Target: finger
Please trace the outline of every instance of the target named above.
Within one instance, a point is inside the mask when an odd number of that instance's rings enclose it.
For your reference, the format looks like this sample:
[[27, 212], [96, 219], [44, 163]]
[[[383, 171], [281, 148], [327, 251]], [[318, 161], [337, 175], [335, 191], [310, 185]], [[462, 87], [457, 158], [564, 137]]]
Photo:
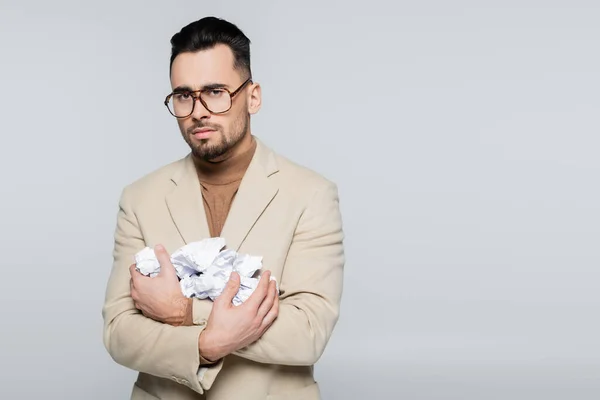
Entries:
[[273, 306], [275, 299], [275, 294], [276, 290], [275, 281], [270, 281], [269, 286], [267, 294], [260, 306], [257, 313], [257, 317], [261, 322]]
[[232, 304], [233, 299], [239, 290], [240, 284], [240, 277], [237, 272], [233, 271], [230, 275], [230, 277], [224, 289], [215, 302], [215, 305], [220, 306], [228, 306]]
[[142, 311], [141, 306], [138, 304], [140, 303], [134, 302], [135, 308], [141, 311]]
[[141, 274], [136, 268], [136, 264], [134, 263], [135, 264], [131, 264], [129, 268], [130, 276], [133, 278]]
[[170, 257], [168, 253], [165, 248], [161, 245], [157, 245], [154, 249], [155, 254], [159, 262], [160, 270], [157, 276], [165, 276], [167, 275], [176, 276], [176, 272], [171, 262]]
[[270, 278], [271, 272], [267, 270], [262, 274], [259, 282], [255, 290], [246, 301], [245, 304], [257, 310], [267, 294]]
[[279, 308], [280, 303], [278, 294], [277, 296], [276, 294], [273, 306], [269, 312], [267, 314], [263, 320], [262, 325], [264, 330], [271, 326], [271, 325], [275, 320], [278, 316]]

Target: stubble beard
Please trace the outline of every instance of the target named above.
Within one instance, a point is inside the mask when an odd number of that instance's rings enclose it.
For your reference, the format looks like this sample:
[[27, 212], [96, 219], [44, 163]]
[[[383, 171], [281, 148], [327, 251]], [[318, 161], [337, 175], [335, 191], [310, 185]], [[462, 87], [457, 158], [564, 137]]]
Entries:
[[[193, 156], [200, 160], [211, 161], [223, 156], [240, 142], [248, 131], [249, 121], [249, 115], [242, 115], [230, 125], [229, 129], [231, 133], [228, 137], [220, 126], [204, 124], [198, 124], [188, 129], [184, 137], [191, 149]], [[192, 131], [200, 127], [208, 127], [215, 130], [210, 139], [203, 139], [199, 142], [192, 140]]]

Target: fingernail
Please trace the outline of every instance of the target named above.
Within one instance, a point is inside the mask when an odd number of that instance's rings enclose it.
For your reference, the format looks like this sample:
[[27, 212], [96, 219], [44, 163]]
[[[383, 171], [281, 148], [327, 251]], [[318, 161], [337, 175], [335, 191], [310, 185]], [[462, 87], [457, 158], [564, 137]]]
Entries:
[[231, 279], [235, 281], [237, 281], [239, 278], [239, 276], [237, 272], [232, 272], [231, 275]]
[[160, 245], [156, 245], [155, 247], [155, 250], [159, 251], [163, 251], [165, 250], [163, 246], [159, 244]]

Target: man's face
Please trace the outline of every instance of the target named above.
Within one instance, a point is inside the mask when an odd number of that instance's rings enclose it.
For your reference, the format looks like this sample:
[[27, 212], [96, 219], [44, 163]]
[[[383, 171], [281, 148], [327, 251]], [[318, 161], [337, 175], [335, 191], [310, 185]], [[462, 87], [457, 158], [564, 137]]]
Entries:
[[[255, 110], [248, 104], [254, 100], [252, 93], [255, 87], [249, 83], [233, 98], [231, 108], [223, 114], [212, 114], [197, 99], [193, 112], [189, 117], [177, 119], [179, 127], [184, 138], [190, 147], [194, 156], [204, 160], [215, 161], [225, 154], [244, 138], [249, 131], [250, 116]], [[214, 86], [221, 85], [232, 92], [242, 85], [247, 78], [241, 71], [234, 69], [234, 57], [230, 47], [223, 45], [218, 45], [213, 48], [196, 52], [187, 52], [178, 55], [173, 62], [171, 69], [171, 84], [174, 91], [183, 88], [198, 90]], [[194, 94], [199, 96], [199, 91]]]

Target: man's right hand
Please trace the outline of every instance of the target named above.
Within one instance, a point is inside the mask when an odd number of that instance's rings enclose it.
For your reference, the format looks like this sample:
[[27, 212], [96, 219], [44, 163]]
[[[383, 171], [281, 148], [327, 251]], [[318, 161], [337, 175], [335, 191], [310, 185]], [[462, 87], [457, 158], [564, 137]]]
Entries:
[[278, 315], [279, 305], [279, 299], [275, 281], [270, 281], [271, 272], [267, 271], [262, 274], [256, 289], [244, 303], [238, 306], [233, 305], [232, 301], [240, 287], [240, 277], [236, 272], [232, 272], [230, 279], [220, 296], [215, 300], [205, 328], [199, 338], [199, 350], [202, 357], [210, 361], [215, 361], [242, 348], [247, 346], [259, 339], [271, 325]]

